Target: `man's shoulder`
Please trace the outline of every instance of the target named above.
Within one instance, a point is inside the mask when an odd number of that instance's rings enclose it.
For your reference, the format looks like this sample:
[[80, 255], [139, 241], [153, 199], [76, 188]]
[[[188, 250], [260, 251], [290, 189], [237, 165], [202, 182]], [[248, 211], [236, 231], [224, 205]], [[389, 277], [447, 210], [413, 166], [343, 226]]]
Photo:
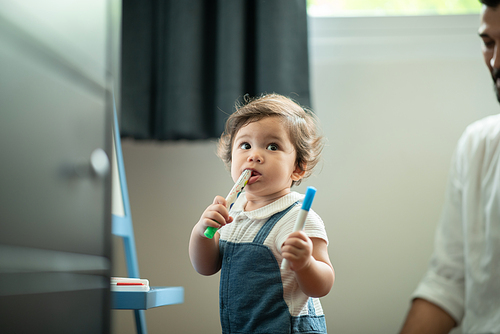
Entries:
[[498, 133], [500, 130], [500, 114], [497, 114], [485, 117], [472, 123], [468, 126], [465, 132], [470, 135], [479, 134], [489, 134], [489, 135]]
[[500, 114], [499, 114], [486, 117], [474, 122], [467, 127], [460, 139], [457, 146], [456, 155], [457, 161], [461, 161], [464, 166], [474, 161], [488, 164], [496, 161], [494, 158], [500, 149]]
[[462, 136], [461, 141], [463, 144], [468, 143], [470, 144], [484, 142], [484, 143], [493, 141], [496, 142], [500, 139], [500, 114], [496, 114], [483, 118], [472, 123], [467, 127]]

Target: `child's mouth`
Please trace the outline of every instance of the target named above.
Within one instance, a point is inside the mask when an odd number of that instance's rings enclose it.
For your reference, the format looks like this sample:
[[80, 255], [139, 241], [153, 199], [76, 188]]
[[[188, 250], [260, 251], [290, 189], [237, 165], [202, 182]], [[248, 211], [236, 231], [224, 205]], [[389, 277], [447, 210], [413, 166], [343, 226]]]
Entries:
[[259, 172], [252, 170], [251, 176], [248, 182], [249, 185], [256, 182], [260, 177], [261, 175]]

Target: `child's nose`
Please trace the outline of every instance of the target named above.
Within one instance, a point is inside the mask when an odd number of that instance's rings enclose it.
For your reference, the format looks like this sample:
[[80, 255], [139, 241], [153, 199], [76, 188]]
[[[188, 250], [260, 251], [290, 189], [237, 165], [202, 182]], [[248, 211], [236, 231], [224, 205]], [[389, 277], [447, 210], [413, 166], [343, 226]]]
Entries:
[[264, 161], [262, 154], [257, 150], [252, 150], [249, 155], [247, 160], [250, 162], [263, 163]]

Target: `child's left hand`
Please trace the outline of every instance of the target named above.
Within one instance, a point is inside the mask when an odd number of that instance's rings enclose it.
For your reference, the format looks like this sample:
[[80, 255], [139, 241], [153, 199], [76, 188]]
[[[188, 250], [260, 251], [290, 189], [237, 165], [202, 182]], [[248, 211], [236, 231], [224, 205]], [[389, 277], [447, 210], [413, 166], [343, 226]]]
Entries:
[[313, 250], [313, 244], [311, 239], [302, 231], [298, 231], [290, 234], [284, 243], [281, 250], [283, 258], [287, 259], [290, 265], [290, 269], [294, 271], [298, 271], [310, 265], [310, 262], [314, 260], [312, 256]]

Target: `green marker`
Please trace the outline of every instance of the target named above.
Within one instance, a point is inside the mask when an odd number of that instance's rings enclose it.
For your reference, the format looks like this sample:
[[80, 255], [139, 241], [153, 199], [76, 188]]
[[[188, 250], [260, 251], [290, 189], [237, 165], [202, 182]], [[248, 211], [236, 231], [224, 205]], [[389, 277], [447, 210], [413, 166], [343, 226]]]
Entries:
[[[245, 169], [238, 179], [227, 196], [226, 199], [227, 205], [228, 211], [236, 199], [248, 182], [248, 181], [252, 174], [252, 171], [248, 169]], [[218, 229], [214, 227], [209, 226], [206, 229], [204, 234], [207, 238], [212, 239]]]

